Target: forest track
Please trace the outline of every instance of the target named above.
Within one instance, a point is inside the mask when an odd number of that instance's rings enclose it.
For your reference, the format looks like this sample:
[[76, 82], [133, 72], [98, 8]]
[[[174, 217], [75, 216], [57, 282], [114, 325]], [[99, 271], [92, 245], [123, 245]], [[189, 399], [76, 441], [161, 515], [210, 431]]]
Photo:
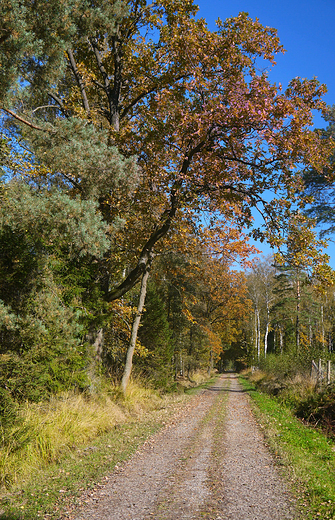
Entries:
[[242, 390], [235, 375], [229, 374], [220, 377], [214, 385], [193, 398], [187, 406], [169, 424], [143, 444], [132, 458], [109, 475], [108, 484], [98, 488], [83, 499], [85, 506], [62, 518], [69, 520], [220, 520], [286, 520], [295, 518], [293, 503], [277, 471], [262, 434], [256, 423], [250, 408], [249, 398]]

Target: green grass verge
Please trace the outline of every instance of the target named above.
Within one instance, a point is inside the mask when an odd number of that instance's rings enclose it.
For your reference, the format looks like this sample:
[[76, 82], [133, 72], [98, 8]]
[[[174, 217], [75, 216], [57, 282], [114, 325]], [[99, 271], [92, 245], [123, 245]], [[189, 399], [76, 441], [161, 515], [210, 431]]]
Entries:
[[318, 431], [303, 424], [293, 415], [292, 411], [281, 404], [274, 398], [260, 392], [247, 380], [240, 378], [241, 383], [246, 391], [250, 394], [254, 404], [254, 411], [279, 465], [284, 466], [286, 478], [290, 480], [292, 491], [297, 496], [301, 518], [311, 520], [321, 519], [326, 520], [335, 519], [335, 446], [334, 442]]

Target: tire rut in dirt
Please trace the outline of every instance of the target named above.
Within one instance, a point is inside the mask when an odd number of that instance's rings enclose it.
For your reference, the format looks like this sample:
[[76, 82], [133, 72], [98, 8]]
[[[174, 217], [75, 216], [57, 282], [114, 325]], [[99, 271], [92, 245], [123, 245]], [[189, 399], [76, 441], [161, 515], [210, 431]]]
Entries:
[[220, 505], [221, 516], [211, 518], [230, 520], [288, 520], [295, 517], [294, 502], [281, 478], [261, 432], [251, 411], [249, 397], [244, 393], [239, 384], [236, 376], [232, 375], [227, 407], [227, 413], [222, 440], [225, 454], [221, 464], [222, 486]]
[[[206, 460], [210, 454], [210, 432], [201, 426], [206, 424], [206, 417], [221, 391], [224, 382], [221, 378], [212, 388], [193, 398], [178, 416], [170, 424], [148, 440], [127, 463], [110, 475], [108, 484], [92, 493], [85, 507], [67, 517], [70, 520], [143, 520], [147, 518], [159, 518], [152, 513], [159, 512], [158, 504], [162, 496], [166, 497], [167, 483], [172, 483], [175, 475], [184, 473], [181, 469], [185, 463], [185, 455], [192, 445], [196, 454], [198, 446], [196, 440], [202, 438], [202, 442], [206, 442], [206, 448], [203, 455], [198, 455]], [[195, 504], [198, 500], [204, 500], [206, 492], [204, 483], [205, 473], [200, 471], [197, 478], [199, 491], [190, 507], [196, 508]], [[181, 518], [194, 518], [178, 516], [174, 511], [173, 520]], [[184, 489], [188, 496], [190, 491]]]
[[213, 450], [214, 435], [216, 424], [224, 399], [223, 392], [227, 388], [222, 388], [222, 381], [220, 381], [220, 385], [212, 390], [219, 390], [217, 397], [194, 433], [188, 444], [184, 449], [178, 465], [175, 468], [174, 473], [170, 475], [156, 503], [155, 508], [145, 520], [152, 518], [159, 520], [191, 520], [199, 518], [203, 518], [203, 510], [209, 508], [205, 505], [211, 501], [210, 490], [208, 483], [208, 468], [210, 467]]

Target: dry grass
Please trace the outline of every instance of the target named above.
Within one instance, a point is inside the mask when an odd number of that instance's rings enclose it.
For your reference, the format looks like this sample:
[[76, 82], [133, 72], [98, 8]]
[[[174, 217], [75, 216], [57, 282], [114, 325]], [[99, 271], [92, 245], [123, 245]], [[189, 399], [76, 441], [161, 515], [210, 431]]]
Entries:
[[288, 378], [286, 382], [287, 388], [283, 389], [281, 395], [284, 401], [286, 396], [295, 395], [298, 402], [299, 401], [316, 393], [317, 387], [317, 381], [308, 374], [297, 374], [289, 378]]
[[209, 378], [208, 371], [202, 371], [198, 370], [192, 374], [192, 380], [198, 385], [199, 385], [207, 381], [208, 381]]
[[135, 380], [131, 380], [128, 385], [127, 390], [126, 396], [120, 397], [120, 401], [125, 408], [125, 410], [131, 414], [137, 416], [149, 411], [161, 408], [163, 406], [164, 400], [159, 394], [159, 393], [149, 387], [145, 387]]
[[23, 480], [36, 470], [56, 461], [66, 453], [86, 444], [97, 437], [112, 430], [115, 426], [149, 411], [161, 408], [164, 400], [155, 392], [136, 383], [132, 382], [126, 397], [122, 399], [115, 388], [95, 396], [86, 396], [82, 394], [67, 393], [53, 398], [49, 401], [41, 404], [26, 404], [22, 406], [15, 425], [3, 432], [0, 448], [0, 486], [11, 487]]
[[196, 387], [203, 384], [203, 383], [208, 382], [209, 379], [214, 376], [216, 372], [214, 371], [209, 375], [207, 370], [202, 370], [198, 370], [193, 372], [187, 377], [186, 375], [177, 377], [177, 383], [180, 388], [185, 390]]

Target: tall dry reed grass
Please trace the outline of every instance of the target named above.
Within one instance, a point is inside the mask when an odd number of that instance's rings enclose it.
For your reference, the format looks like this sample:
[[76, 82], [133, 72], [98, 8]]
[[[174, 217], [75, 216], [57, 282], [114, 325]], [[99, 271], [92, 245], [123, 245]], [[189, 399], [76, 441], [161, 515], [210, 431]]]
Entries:
[[163, 406], [163, 400], [157, 393], [150, 389], [142, 387], [135, 382], [131, 382], [126, 398], [121, 397], [115, 388], [109, 388], [98, 395], [86, 396], [82, 394], [68, 393], [52, 398], [47, 402], [36, 404], [27, 403], [20, 408], [15, 424], [3, 431], [0, 440], [0, 486], [10, 487], [14, 484], [26, 478], [36, 470], [58, 460], [66, 453], [88, 443], [98, 436], [111, 430], [117, 425], [149, 411]]

